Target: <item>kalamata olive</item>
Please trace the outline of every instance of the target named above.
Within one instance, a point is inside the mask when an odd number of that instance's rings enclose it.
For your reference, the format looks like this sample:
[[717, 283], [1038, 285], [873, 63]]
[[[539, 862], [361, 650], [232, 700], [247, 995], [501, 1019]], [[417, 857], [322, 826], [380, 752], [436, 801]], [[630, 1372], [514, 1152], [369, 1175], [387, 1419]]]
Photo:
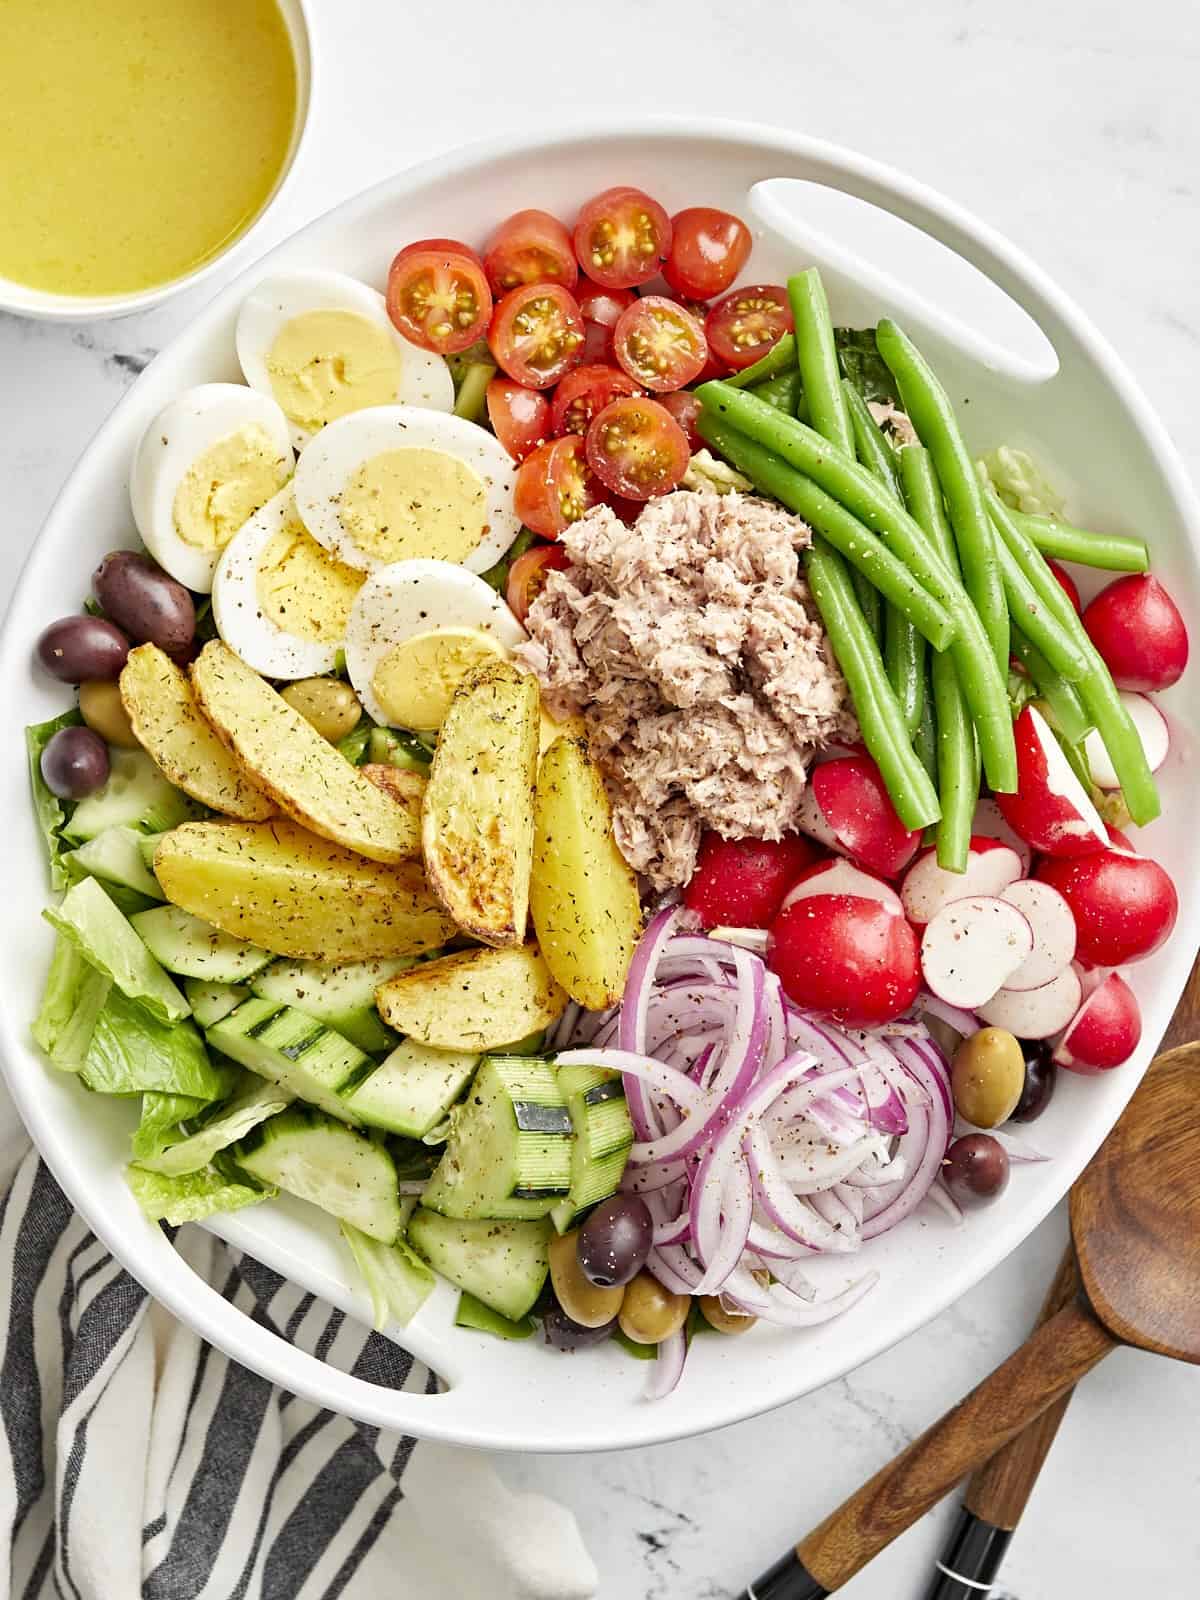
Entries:
[[282, 692], [282, 697], [314, 727], [319, 734], [332, 743], [336, 743], [352, 731], [362, 716], [362, 707], [351, 685], [335, 678], [315, 677], [292, 682]]
[[110, 745], [124, 749], [137, 748], [139, 744], [122, 700], [118, 685], [112, 681], [88, 680], [79, 685], [79, 708], [86, 724]]
[[108, 779], [110, 764], [107, 747], [98, 734], [86, 726], [72, 726], [61, 729], [52, 736], [43, 749], [40, 760], [41, 775], [53, 794], [63, 799], [80, 800], [101, 788]]
[[656, 1344], [682, 1329], [690, 1310], [691, 1296], [684, 1294], [676, 1294], [668, 1290], [647, 1272], [641, 1271], [627, 1286], [618, 1319], [620, 1327], [629, 1339], [641, 1344]]
[[588, 1327], [575, 1322], [562, 1308], [556, 1306], [546, 1313], [543, 1319], [543, 1331], [546, 1342], [556, 1349], [569, 1352], [593, 1346], [610, 1338], [618, 1325], [615, 1317], [597, 1327]]
[[180, 652], [190, 645], [195, 631], [195, 609], [190, 593], [148, 557], [132, 551], [120, 550], [107, 555], [93, 574], [93, 589], [105, 613], [136, 641], [154, 643], [168, 653]]
[[1044, 1040], [1023, 1042], [1025, 1065], [1024, 1083], [1018, 1104], [1011, 1114], [1012, 1121], [1032, 1122], [1045, 1111], [1051, 1101], [1057, 1078], [1057, 1066], [1053, 1059], [1050, 1045]]
[[41, 665], [54, 677], [67, 683], [79, 683], [85, 680], [115, 680], [121, 672], [130, 648], [129, 640], [114, 623], [102, 618], [82, 614], [62, 618], [48, 626], [38, 638], [36, 653]]
[[624, 1295], [623, 1287], [599, 1287], [589, 1282], [580, 1268], [576, 1232], [551, 1238], [549, 1246], [550, 1277], [559, 1305], [571, 1320], [584, 1327], [597, 1327], [612, 1321], [619, 1311]]
[[756, 1317], [726, 1307], [720, 1296], [701, 1296], [698, 1302], [701, 1313], [710, 1327], [721, 1333], [729, 1335], [738, 1335], [753, 1327], [757, 1321]]
[[1020, 1044], [1013, 1034], [1001, 1027], [985, 1027], [962, 1041], [954, 1053], [951, 1072], [953, 1099], [959, 1115], [976, 1127], [992, 1128], [1006, 1121], [1019, 1101], [1025, 1081], [1025, 1062]]
[[995, 1138], [987, 1134], [974, 1134], [955, 1139], [947, 1152], [942, 1169], [943, 1180], [961, 1205], [971, 1206], [994, 1200], [1007, 1186], [1010, 1168], [1007, 1153]]
[[653, 1222], [644, 1200], [638, 1195], [618, 1193], [597, 1207], [579, 1231], [579, 1262], [586, 1279], [600, 1287], [628, 1284], [646, 1263], [652, 1242]]

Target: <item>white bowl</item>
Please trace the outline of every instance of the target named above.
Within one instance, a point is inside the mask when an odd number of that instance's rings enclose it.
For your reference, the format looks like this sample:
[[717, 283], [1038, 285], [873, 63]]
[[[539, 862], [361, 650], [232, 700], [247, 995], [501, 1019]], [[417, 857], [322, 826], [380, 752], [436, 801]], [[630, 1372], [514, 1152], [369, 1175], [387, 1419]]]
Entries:
[[296, 113], [289, 147], [273, 188], [252, 220], [213, 255], [193, 270], [159, 284], [126, 293], [98, 295], [73, 295], [47, 291], [0, 276], [0, 309], [27, 318], [67, 322], [93, 321], [129, 315], [156, 306], [179, 291], [200, 283], [257, 235], [267, 216], [275, 207], [288, 184], [302, 148], [309, 123], [314, 79], [312, 39], [308, 15], [308, 0], [277, 0], [291, 43], [296, 69]]
[[[121, 1176], [136, 1107], [85, 1093], [42, 1061], [28, 1042], [52, 941], [36, 914], [47, 892], [20, 753], [22, 726], [61, 711], [67, 695], [33, 667], [33, 641], [47, 621], [80, 605], [92, 568], [109, 547], [133, 542], [126, 481], [135, 439], [150, 416], [188, 384], [238, 377], [232, 330], [240, 300], [264, 271], [305, 266], [340, 268], [380, 285], [395, 248], [418, 235], [483, 235], [509, 210], [534, 204], [568, 217], [582, 199], [617, 180], [643, 185], [671, 209], [702, 200], [759, 219], [752, 277], [776, 281], [804, 260], [822, 263], [837, 320], [864, 324], [895, 312], [918, 337], [958, 400], [973, 444], [1028, 443], [1072, 491], [1074, 513], [1087, 524], [1149, 535], [1159, 571], [1194, 628], [1200, 626], [1197, 505], [1165, 432], [1121, 362], [1068, 298], [1015, 249], [959, 208], [897, 172], [817, 141], [748, 125], [653, 121], [627, 126], [570, 127], [546, 142], [522, 137], [456, 151], [378, 185], [302, 231], [230, 287], [148, 369], [97, 435], [65, 487], [29, 560], [0, 644], [0, 680], [4, 685], [0, 813], [6, 817], [6, 919], [0, 933], [0, 1043], [14, 1100], [57, 1178], [103, 1241], [158, 1299], [217, 1346], [286, 1388], [370, 1423], [478, 1446], [527, 1450], [589, 1450], [646, 1444], [717, 1427], [767, 1409], [834, 1380], [933, 1318], [1015, 1248], [1063, 1195], [1130, 1097], [1181, 992], [1200, 933], [1200, 904], [1192, 893], [1200, 850], [1190, 771], [1196, 747], [1195, 707], [1176, 691], [1164, 697], [1175, 735], [1162, 782], [1167, 814], [1142, 836], [1183, 889], [1179, 926], [1167, 947], [1129, 973], [1145, 1012], [1145, 1043], [1133, 1063], [1099, 1079], [1062, 1074], [1053, 1105], [1027, 1136], [1054, 1159], [1017, 1170], [1004, 1198], [957, 1230], [935, 1213], [914, 1218], [852, 1260], [816, 1263], [831, 1284], [875, 1266], [882, 1282], [841, 1320], [800, 1334], [760, 1327], [738, 1340], [697, 1339], [679, 1389], [655, 1405], [640, 1400], [645, 1370], [614, 1346], [564, 1358], [534, 1342], [510, 1344], [452, 1327], [455, 1292], [442, 1283], [401, 1339], [449, 1381], [444, 1395], [395, 1394], [333, 1369], [272, 1336], [196, 1279], [158, 1228], [144, 1222]], [[915, 224], [979, 267], [1028, 311], [1057, 353], [1059, 371], [1048, 380], [941, 315], [946, 286], [930, 275], [917, 293], [829, 241], [813, 240], [755, 184], [775, 176], [806, 179], [859, 196]], [[313, 1209], [280, 1201], [215, 1221], [216, 1232], [349, 1312], [365, 1313], [330, 1223]]]

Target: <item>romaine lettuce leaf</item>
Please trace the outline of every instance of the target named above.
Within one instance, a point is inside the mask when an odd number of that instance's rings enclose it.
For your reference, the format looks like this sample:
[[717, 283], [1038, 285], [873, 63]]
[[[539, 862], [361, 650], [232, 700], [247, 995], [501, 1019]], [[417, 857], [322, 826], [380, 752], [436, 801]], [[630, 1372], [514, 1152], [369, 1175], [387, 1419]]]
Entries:
[[164, 1024], [113, 986], [98, 1014], [81, 1074], [88, 1086], [99, 1092], [122, 1095], [150, 1092], [185, 1095], [207, 1102], [228, 1098], [238, 1077], [235, 1069], [211, 1062], [199, 1032], [190, 1020]]
[[722, 495], [736, 491], [746, 493], [754, 491], [752, 482], [706, 449], [701, 449], [693, 454], [681, 481], [681, 487], [695, 491], [710, 490]]
[[143, 1093], [140, 1123], [132, 1137], [131, 1147], [134, 1160], [140, 1163], [150, 1162], [171, 1146], [187, 1138], [180, 1126], [181, 1122], [199, 1115], [209, 1103], [196, 1096], [154, 1092]]
[[237, 1090], [232, 1098], [211, 1108], [211, 1114], [206, 1116], [203, 1104], [185, 1115], [201, 1115], [201, 1124], [185, 1136], [143, 1156], [138, 1152], [135, 1139], [134, 1155], [138, 1164], [170, 1176], [179, 1176], [202, 1169], [209, 1164], [217, 1153], [235, 1143], [268, 1118], [287, 1107], [294, 1098], [292, 1093], [247, 1072], [238, 1081]]
[[366, 1286], [372, 1303], [375, 1329], [380, 1332], [390, 1321], [405, 1327], [431, 1293], [436, 1280], [432, 1269], [419, 1259], [403, 1240], [391, 1245], [383, 1244], [343, 1221], [341, 1231]]
[[85, 1060], [97, 1018], [111, 987], [110, 979], [91, 965], [72, 941], [60, 934], [57, 939], [41, 1005], [32, 1027], [33, 1038], [55, 1065], [64, 1070], [78, 1071]]
[[1047, 480], [1033, 457], [1023, 450], [1009, 446], [1001, 446], [982, 457], [982, 463], [999, 496], [1006, 504], [1026, 514], [1060, 517], [1065, 509], [1065, 500]]
[[211, 1166], [197, 1172], [179, 1176], [168, 1176], [131, 1165], [126, 1170], [127, 1180], [144, 1214], [151, 1221], [164, 1221], [172, 1225], [202, 1220], [217, 1213], [230, 1212], [272, 1197], [276, 1191], [272, 1189], [253, 1187], [230, 1178]]
[[843, 376], [855, 387], [866, 401], [900, 403], [899, 393], [893, 375], [878, 351], [874, 328], [857, 329], [836, 328], [833, 333]]
[[488, 1333], [500, 1338], [512, 1341], [523, 1340], [532, 1336], [536, 1330], [535, 1320], [530, 1314], [516, 1322], [503, 1316], [465, 1290], [460, 1295], [454, 1325]]
[[47, 722], [26, 727], [26, 742], [35, 815], [47, 855], [51, 887], [56, 893], [66, 887], [67, 878], [61, 864], [62, 846], [61, 830], [73, 807], [71, 802], [62, 802], [51, 792], [41, 774], [40, 759], [46, 745], [54, 734], [62, 728], [79, 725], [83, 719], [77, 707]]
[[191, 1015], [187, 999], [154, 957], [96, 879], [87, 877], [72, 886], [58, 906], [44, 909], [43, 916], [64, 936], [72, 941], [91, 964], [100, 970], [129, 998], [161, 1021], [181, 1020]]

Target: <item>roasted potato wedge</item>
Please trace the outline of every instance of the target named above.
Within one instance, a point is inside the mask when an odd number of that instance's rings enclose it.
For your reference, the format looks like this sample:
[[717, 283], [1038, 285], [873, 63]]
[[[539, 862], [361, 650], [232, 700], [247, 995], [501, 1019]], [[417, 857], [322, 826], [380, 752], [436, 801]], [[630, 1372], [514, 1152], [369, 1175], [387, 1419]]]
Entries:
[[384, 863], [400, 861], [420, 854], [420, 831], [413, 814], [365, 778], [258, 674], [245, 664], [219, 640], [207, 644], [191, 667], [192, 682], [201, 708], [222, 739], [281, 810], [310, 831], [370, 859]]
[[429, 883], [462, 930], [483, 942], [498, 947], [521, 944], [525, 937], [533, 838], [533, 797], [537, 765], [539, 697], [537, 681], [502, 660], [476, 669], [458, 689], [441, 729], [422, 808], [422, 846]]
[[411, 813], [415, 825], [420, 828], [423, 799], [428, 780], [417, 772], [383, 763], [366, 763], [359, 770], [365, 778]]
[[540, 713], [539, 732], [539, 759], [544, 756], [558, 737], [586, 738], [586, 730], [583, 718], [579, 716], [572, 716], [563, 721], [557, 721], [543, 708]]
[[623, 994], [629, 965], [641, 931], [641, 907], [635, 875], [619, 851], [613, 836], [611, 811], [600, 773], [581, 739], [558, 738], [545, 754], [539, 771], [535, 807], [535, 836], [530, 906], [534, 929], [547, 966], [572, 999], [591, 1010], [603, 1010], [617, 1003]]
[[227, 748], [202, 713], [186, 673], [157, 646], [147, 642], [131, 650], [119, 679], [120, 696], [136, 738], [168, 779], [194, 799], [227, 816], [253, 821], [275, 816], [277, 808], [267, 794], [258, 788], [240, 762]]
[[202, 822], [182, 825], [161, 838], [153, 862], [162, 892], [173, 902], [226, 932], [284, 956], [334, 962], [347, 962], [414, 955], [436, 948], [455, 931], [430, 891], [418, 861], [387, 865], [373, 863], [309, 832], [281, 817], [270, 823]]
[[380, 1014], [389, 1025], [417, 1041], [438, 1048], [482, 1052], [519, 1041], [554, 1021], [564, 1010], [568, 999], [551, 975], [536, 945], [529, 944], [514, 948], [468, 950], [420, 964], [382, 984], [375, 995]]

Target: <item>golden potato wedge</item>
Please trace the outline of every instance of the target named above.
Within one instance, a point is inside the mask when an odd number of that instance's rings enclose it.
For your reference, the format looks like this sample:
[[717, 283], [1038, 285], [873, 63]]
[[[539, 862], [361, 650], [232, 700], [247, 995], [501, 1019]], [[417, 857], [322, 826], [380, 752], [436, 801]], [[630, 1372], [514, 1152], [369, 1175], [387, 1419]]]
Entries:
[[514, 948], [467, 950], [420, 964], [383, 983], [375, 994], [382, 1018], [397, 1031], [435, 1048], [482, 1052], [516, 1042], [552, 1023], [564, 1011], [568, 998], [553, 979], [536, 945], [529, 944]]
[[365, 778], [411, 813], [415, 826], [420, 827], [423, 798], [428, 780], [419, 773], [385, 763], [367, 763], [358, 769]]
[[430, 892], [419, 862], [379, 865], [304, 830], [294, 822], [281, 818], [269, 823], [204, 822], [185, 824], [162, 837], [153, 861], [160, 886], [168, 900], [226, 932], [284, 956], [333, 962], [347, 962], [415, 955], [437, 948], [455, 929]]
[[457, 691], [440, 732], [422, 809], [422, 844], [428, 881], [462, 930], [487, 944], [499, 947], [521, 944], [525, 937], [533, 838], [533, 797], [537, 763], [539, 693], [536, 680], [504, 661], [478, 667]]
[[236, 757], [226, 747], [199, 708], [188, 675], [157, 646], [147, 642], [130, 651], [119, 681], [121, 700], [137, 739], [167, 778], [194, 799], [225, 815], [250, 821], [267, 819], [278, 811], [273, 802], [253, 781]]
[[561, 737], [586, 738], [586, 730], [583, 718], [579, 716], [572, 716], [562, 721], [557, 721], [543, 708], [540, 713], [539, 734], [539, 758], [543, 757], [557, 738]]
[[611, 811], [600, 773], [581, 739], [558, 738], [544, 756], [539, 770], [535, 806], [535, 836], [530, 908], [534, 929], [548, 968], [572, 999], [589, 1009], [602, 1010], [619, 1002], [624, 991], [628, 968], [643, 925], [636, 878], [613, 838]]
[[420, 830], [410, 810], [395, 803], [367, 779], [298, 712], [221, 641], [208, 643], [191, 667], [192, 682], [201, 707], [218, 734], [278, 806], [303, 827], [358, 854], [383, 863], [400, 861], [420, 854]]

